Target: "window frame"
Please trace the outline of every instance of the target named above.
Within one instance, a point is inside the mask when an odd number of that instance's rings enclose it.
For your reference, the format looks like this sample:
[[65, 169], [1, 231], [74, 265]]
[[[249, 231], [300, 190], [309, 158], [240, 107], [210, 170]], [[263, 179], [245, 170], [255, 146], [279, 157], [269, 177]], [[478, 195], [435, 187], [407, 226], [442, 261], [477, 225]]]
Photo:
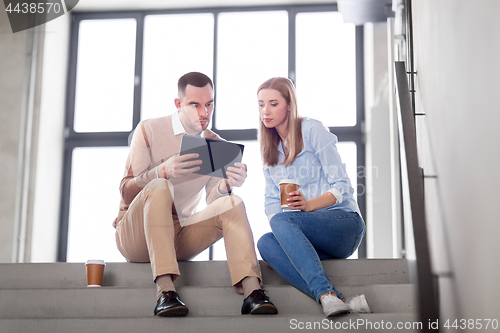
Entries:
[[[66, 262], [67, 258], [73, 149], [80, 147], [101, 147], [128, 146], [131, 133], [141, 121], [142, 76], [143, 49], [144, 39], [144, 20], [147, 15], [212, 13], [214, 16], [214, 37], [213, 82], [217, 87], [217, 69], [218, 17], [219, 13], [236, 12], [277, 11], [287, 11], [289, 20], [288, 47], [288, 72], [291, 80], [295, 82], [295, 65], [296, 61], [295, 52], [296, 44], [295, 39], [296, 15], [300, 13], [338, 11], [337, 4], [326, 4], [324, 5], [285, 5], [207, 8], [191, 8], [160, 10], [128, 11], [96, 12], [71, 12], [71, 22], [66, 109], [62, 189], [59, 228], [59, 240], [57, 258], [58, 262]], [[120, 132], [78, 132], [74, 130], [78, 40], [80, 22], [84, 20], [115, 19], [131, 19], [136, 19], [137, 24], [136, 35], [135, 78], [133, 102], [132, 131]], [[357, 147], [357, 188], [366, 188], [364, 173], [358, 170], [365, 167], [364, 104], [364, 85], [363, 26], [355, 26], [356, 64], [356, 125], [345, 127], [329, 127], [330, 131], [336, 135], [340, 142], [354, 142]], [[257, 140], [257, 129], [218, 130], [215, 115], [217, 111], [215, 106], [211, 130], [228, 140], [249, 141]], [[362, 216], [366, 216], [366, 208], [365, 191], [358, 191], [357, 200]], [[359, 258], [366, 258], [366, 247], [365, 236], [358, 250]]]

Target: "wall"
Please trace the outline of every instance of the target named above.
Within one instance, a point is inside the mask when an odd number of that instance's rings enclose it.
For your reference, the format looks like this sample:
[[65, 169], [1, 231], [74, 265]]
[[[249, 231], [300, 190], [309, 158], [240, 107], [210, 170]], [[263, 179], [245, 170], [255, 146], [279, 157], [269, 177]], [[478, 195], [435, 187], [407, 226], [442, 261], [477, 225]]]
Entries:
[[36, 170], [32, 230], [32, 238], [30, 256], [30, 262], [52, 262], [57, 260], [57, 253], [60, 206], [60, 199], [62, 184], [62, 174], [64, 143], [64, 130], [67, 71], [68, 66], [70, 15], [65, 15], [57, 19], [49, 22], [45, 26], [44, 49], [44, 57], [40, 67], [43, 71], [41, 97], [39, 132], [37, 136], [38, 144], [38, 157], [36, 161]]
[[6, 11], [1, 10], [0, 15], [0, 71], [2, 75], [0, 81], [0, 228], [0, 262], [21, 261], [29, 260], [29, 246], [31, 237], [32, 203], [33, 205], [34, 160], [36, 156], [36, 138], [38, 125], [40, 96], [39, 66], [43, 49], [43, 28], [37, 28], [16, 33], [12, 33]]
[[498, 144], [500, 140], [500, 114], [499, 109], [500, 65], [497, 60], [500, 53], [500, 20], [500, 2], [493, 0], [465, 0], [458, 2], [454, 0], [413, 0], [414, 41], [417, 93], [416, 101], [417, 113], [425, 113], [425, 117], [419, 117], [417, 125], [422, 165], [426, 175], [437, 177], [425, 179], [426, 202], [432, 247], [434, 271], [440, 275], [442, 317], [454, 319], [500, 319], [500, 290], [498, 283], [500, 276], [498, 237], [500, 230], [498, 219], [498, 190], [500, 184]]
[[13, 34], [5, 11], [1, 10], [0, 15], [0, 71], [2, 78], [0, 82], [0, 231], [0, 262], [10, 262], [12, 258], [16, 195], [18, 168], [19, 134], [21, 119], [24, 68], [25, 64], [25, 54], [27, 39], [26, 33]]
[[388, 77], [388, 25], [385, 21], [377, 23], [368, 23], [364, 25], [364, 62], [365, 84], [365, 100], [366, 170], [366, 198], [367, 258], [392, 258], [397, 256], [392, 234], [396, 232], [393, 226], [393, 213], [391, 207], [391, 175], [392, 171], [390, 144], [390, 119]]

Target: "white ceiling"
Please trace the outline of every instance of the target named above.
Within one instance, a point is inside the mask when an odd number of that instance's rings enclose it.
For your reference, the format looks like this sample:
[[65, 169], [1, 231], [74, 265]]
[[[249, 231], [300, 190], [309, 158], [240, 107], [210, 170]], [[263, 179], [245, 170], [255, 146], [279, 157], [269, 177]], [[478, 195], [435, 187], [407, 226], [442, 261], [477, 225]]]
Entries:
[[104, 0], [80, 0], [73, 11], [102, 11], [133, 10], [164, 9], [186, 8], [219, 7], [251, 6], [268, 5], [276, 5], [331, 4], [338, 2], [335, 0], [262, 0]]

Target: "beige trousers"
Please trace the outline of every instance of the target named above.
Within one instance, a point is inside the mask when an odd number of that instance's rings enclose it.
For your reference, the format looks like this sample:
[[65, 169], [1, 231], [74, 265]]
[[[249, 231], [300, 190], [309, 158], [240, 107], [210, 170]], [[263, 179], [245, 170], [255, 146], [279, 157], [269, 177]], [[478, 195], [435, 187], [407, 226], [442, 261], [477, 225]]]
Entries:
[[155, 179], [146, 185], [140, 193], [135, 197], [126, 213], [118, 223], [116, 229], [116, 240], [118, 249], [126, 259], [132, 262], [151, 262], [154, 281], [159, 275], [172, 274], [174, 281], [180, 274], [177, 260], [189, 260], [206, 249], [224, 236], [227, 259], [232, 283], [238, 292], [242, 293], [241, 280], [248, 276], [257, 277], [262, 282], [261, 270], [256, 257], [253, 237], [246, 213], [244, 204], [240, 197], [234, 195], [222, 197], [214, 201], [203, 210], [190, 216], [182, 228], [176, 215], [171, 212], [174, 203], [172, 183], [164, 179]]

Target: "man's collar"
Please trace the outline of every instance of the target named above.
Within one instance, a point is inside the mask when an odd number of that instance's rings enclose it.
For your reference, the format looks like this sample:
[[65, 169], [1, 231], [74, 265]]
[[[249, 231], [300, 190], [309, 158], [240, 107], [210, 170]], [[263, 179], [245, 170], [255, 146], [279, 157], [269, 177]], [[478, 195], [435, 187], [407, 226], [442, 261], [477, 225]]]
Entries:
[[180, 120], [178, 111], [177, 111], [173, 113], [172, 118], [172, 124], [174, 135], [177, 135], [187, 133], [184, 128]]
[[[172, 122], [173, 132], [175, 136], [179, 135], [188, 134], [179, 118], [179, 111], [177, 111], [172, 114]], [[204, 131], [203, 131], [197, 136], [201, 137], [204, 137]]]

